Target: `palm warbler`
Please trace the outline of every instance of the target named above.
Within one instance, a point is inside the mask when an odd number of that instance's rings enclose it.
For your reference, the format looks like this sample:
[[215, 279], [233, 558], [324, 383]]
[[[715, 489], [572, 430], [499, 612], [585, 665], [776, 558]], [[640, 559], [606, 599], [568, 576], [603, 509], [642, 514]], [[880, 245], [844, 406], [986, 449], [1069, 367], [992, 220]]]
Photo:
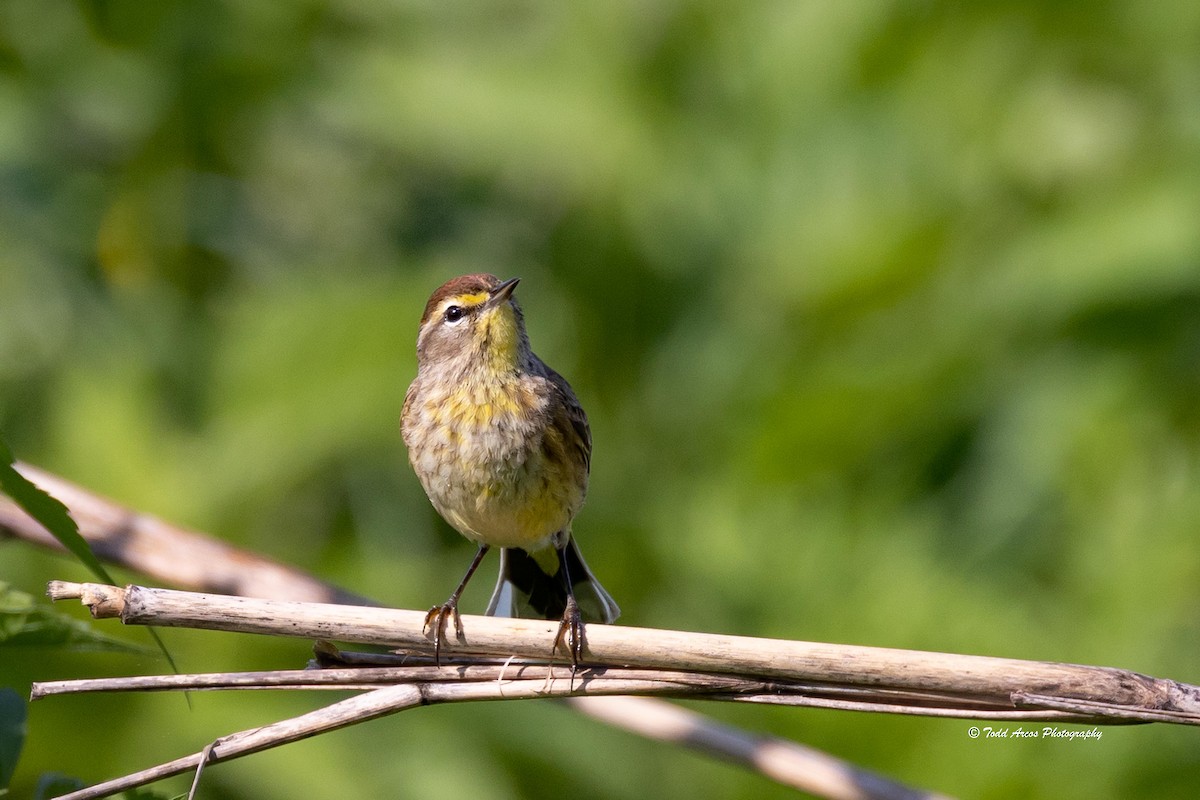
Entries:
[[459, 640], [464, 635], [457, 606], [460, 595], [491, 546], [501, 547], [500, 574], [486, 614], [562, 620], [553, 648], [565, 643], [574, 664], [579, 662], [583, 644], [583, 621], [608, 623], [616, 619], [620, 609], [588, 569], [571, 534], [571, 522], [585, 500], [590, 465], [591, 437], [587, 418], [568, 382], [532, 353], [520, 308], [513, 294], [518, 278], [502, 281], [490, 274], [473, 274], [452, 279], [432, 293], [421, 319], [417, 342], [418, 372], [405, 397], [401, 426], [410, 461], [433, 506], [450, 525], [478, 545], [478, 552], [461, 582], [445, 603], [429, 610], [424, 625], [432, 634], [437, 658], [451, 618]]

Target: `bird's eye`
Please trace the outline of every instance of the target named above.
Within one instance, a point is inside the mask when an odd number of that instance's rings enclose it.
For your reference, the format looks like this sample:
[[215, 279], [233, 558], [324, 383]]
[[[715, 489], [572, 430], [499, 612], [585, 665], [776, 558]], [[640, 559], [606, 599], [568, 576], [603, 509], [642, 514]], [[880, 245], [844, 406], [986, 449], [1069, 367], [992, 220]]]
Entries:
[[463, 307], [454, 305], [447, 307], [444, 313], [444, 318], [447, 323], [456, 323], [463, 319], [466, 315], [466, 311]]

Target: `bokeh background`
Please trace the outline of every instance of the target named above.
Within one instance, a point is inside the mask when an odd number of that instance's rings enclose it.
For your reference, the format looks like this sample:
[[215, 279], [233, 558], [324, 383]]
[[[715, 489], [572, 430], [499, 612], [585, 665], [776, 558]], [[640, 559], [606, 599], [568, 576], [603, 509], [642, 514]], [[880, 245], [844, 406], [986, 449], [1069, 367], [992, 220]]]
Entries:
[[[595, 442], [591, 495], [575, 531], [629, 624], [1103, 664], [1200, 683], [1200, 3], [654, 2], [428, 4], [325, 0], [284, 3], [80, 2], [0, 2], [0, 431], [18, 456], [129, 505], [258, 550], [386, 603], [420, 609], [446, 597], [474, 550], [435, 517], [407, 465], [396, 418], [414, 367], [415, 326], [428, 293], [448, 277], [476, 270], [523, 278], [519, 293], [537, 352], [571, 380], [590, 415]], [[789, 794], [735, 768], [615, 732], [550, 703], [423, 709], [209, 770], [204, 797], [781, 797]], [[1200, 783], [1198, 732], [1169, 726], [1107, 728], [1101, 741], [970, 741], [966, 722], [801, 710], [705, 707], [716, 717], [809, 743], [916, 785], [971, 797], [1189, 797]], [[48, 770], [97, 781], [197, 750], [217, 735], [306, 710], [329, 697], [265, 694], [179, 696], [60, 698], [35, 704], [14, 791], [20, 797]], [[171, 631], [164, 635], [185, 671], [286, 667], [304, 661], [308, 644]], [[9, 650], [0, 657], [0, 682], [25, 691], [30, 680], [166, 670], [153, 656]], [[77, 564], [13, 541], [0, 544], [0, 579], [36, 596], [49, 578], [85, 579]], [[491, 577], [476, 579], [463, 608], [482, 609]]]

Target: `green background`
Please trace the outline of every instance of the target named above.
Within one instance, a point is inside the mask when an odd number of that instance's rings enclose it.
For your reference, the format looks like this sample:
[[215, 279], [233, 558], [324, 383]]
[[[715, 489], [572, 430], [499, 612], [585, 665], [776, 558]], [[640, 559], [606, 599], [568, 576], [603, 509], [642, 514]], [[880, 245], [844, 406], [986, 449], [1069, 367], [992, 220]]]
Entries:
[[[595, 441], [591, 495], [574, 528], [591, 565], [623, 607], [626, 624], [1104, 664], [1200, 684], [1200, 5], [1194, 2], [744, 3], [25, 2], [0, 1], [0, 429], [17, 456], [132, 506], [263, 552], [392, 605], [421, 609], [447, 596], [474, 550], [435, 517], [407, 465], [397, 423], [424, 299], [444, 279], [476, 270], [517, 277], [535, 350], [571, 381], [589, 414]], [[735, 768], [603, 727], [548, 702], [422, 709], [209, 770], [204, 797], [769, 797], [789, 794]], [[1200, 733], [1174, 726], [1107, 728], [1101, 741], [970, 741], [966, 722], [803, 710], [704, 706], [714, 716], [811, 744], [916, 785], [971, 797], [1190, 797], [1200, 784]], [[260, 694], [177, 696], [58, 698], [33, 704], [16, 797], [51, 769], [97, 781], [197, 750], [217, 735], [310, 709], [330, 695]], [[299, 665], [308, 643], [168, 631], [164, 636], [186, 672]], [[166, 670], [155, 657], [25, 650], [0, 654], [0, 682], [25, 691], [30, 680]], [[10, 541], [0, 545], [0, 579], [36, 595], [50, 578], [85, 579], [73, 562]], [[491, 575], [470, 587], [463, 609], [483, 609]]]

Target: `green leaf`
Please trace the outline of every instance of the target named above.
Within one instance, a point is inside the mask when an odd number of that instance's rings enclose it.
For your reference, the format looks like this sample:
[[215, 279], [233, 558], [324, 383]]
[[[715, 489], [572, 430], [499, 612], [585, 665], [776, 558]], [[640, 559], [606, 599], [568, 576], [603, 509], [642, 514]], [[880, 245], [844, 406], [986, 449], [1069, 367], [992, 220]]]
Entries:
[[50, 532], [62, 545], [86, 566], [101, 580], [112, 585], [117, 584], [92, 551], [90, 547], [80, 534], [76, 523], [70, 516], [66, 506], [21, 475], [13, 466], [15, 459], [5, 444], [0, 439], [0, 489]]
[[34, 796], [34, 800], [47, 800], [74, 791], [84, 788], [85, 784], [80, 779], [55, 772], [43, 774], [39, 779]]
[[[117, 583], [100, 562], [79, 532], [65, 505], [29, 481], [14, 468], [15, 458], [4, 442], [0, 438], [0, 488], [44, 527], [100, 579], [111, 586]], [[176, 663], [159, 634], [153, 627], [146, 627], [148, 632], [174, 672], [179, 672]]]
[[15, 770], [16, 764], [22, 748], [26, 732], [26, 701], [12, 688], [0, 688], [0, 791], [7, 788]]
[[72, 618], [36, 601], [31, 595], [15, 590], [0, 581], [0, 650], [11, 647], [53, 647], [80, 650], [146, 653], [148, 649], [104, 634], [86, 622]]

